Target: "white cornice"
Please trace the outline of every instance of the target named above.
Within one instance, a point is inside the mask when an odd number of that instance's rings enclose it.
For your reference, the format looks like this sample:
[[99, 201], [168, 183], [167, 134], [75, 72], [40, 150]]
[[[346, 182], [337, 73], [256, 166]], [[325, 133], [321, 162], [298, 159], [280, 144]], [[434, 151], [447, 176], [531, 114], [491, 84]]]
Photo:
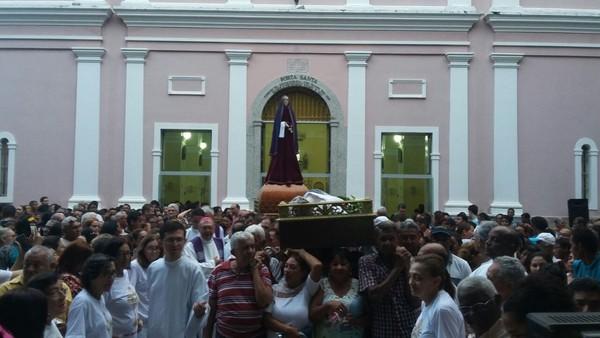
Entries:
[[365, 9], [342, 6], [307, 6], [301, 9], [291, 8], [289, 6], [271, 7], [254, 6], [246, 8], [233, 8], [226, 6], [217, 7], [209, 6], [160, 5], [128, 2], [127, 5], [113, 7], [116, 13], [130, 27], [174, 27], [197, 28], [271, 29], [322, 30], [326, 29], [345, 30], [380, 30], [403, 31], [468, 31], [482, 16], [473, 9], [447, 7], [393, 7], [386, 9], [372, 6]]
[[537, 8], [509, 7], [496, 8], [492, 7], [489, 12], [485, 17], [486, 22], [497, 32], [511, 32], [534, 33], [546, 32], [557, 33], [600, 33], [600, 10], [584, 10]]
[[272, 39], [250, 38], [219, 38], [201, 37], [203, 38], [190, 37], [128, 36], [124, 41], [131, 42], [157, 42], [180, 43], [216, 43], [239, 44], [255, 44], [278, 45], [367, 45], [371, 46], [375, 45], [390, 46], [453, 46], [468, 47], [472, 44], [468, 41], [430, 40], [362, 40], [340, 39]]
[[111, 14], [110, 6], [103, 1], [82, 1], [78, 2], [66, 1], [0, 1], [0, 26], [5, 25], [13, 26], [18, 25], [65, 26], [94, 26], [101, 27]]

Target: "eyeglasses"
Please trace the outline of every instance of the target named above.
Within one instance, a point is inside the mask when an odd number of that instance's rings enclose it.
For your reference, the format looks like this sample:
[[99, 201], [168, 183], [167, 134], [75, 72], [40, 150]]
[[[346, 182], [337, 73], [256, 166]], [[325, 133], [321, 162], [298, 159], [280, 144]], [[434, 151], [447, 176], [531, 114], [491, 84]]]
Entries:
[[479, 312], [484, 311], [485, 311], [488, 306], [495, 299], [491, 298], [490, 299], [484, 302], [475, 303], [475, 304], [468, 306], [460, 306], [459, 309], [464, 316], [468, 315], [472, 315]]

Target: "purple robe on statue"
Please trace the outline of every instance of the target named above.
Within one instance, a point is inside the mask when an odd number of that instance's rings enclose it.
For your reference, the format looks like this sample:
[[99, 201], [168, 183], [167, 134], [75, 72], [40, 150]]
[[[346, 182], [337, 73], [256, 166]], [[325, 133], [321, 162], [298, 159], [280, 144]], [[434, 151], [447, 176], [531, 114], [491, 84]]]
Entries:
[[[282, 104], [278, 106], [274, 124], [270, 154], [271, 160], [268, 172], [265, 180], [265, 184], [289, 185], [294, 184], [303, 185], [303, 179], [296, 155], [298, 150], [296, 123], [295, 117], [290, 105], [286, 106]], [[281, 123], [283, 120], [288, 126], [281, 131]]]

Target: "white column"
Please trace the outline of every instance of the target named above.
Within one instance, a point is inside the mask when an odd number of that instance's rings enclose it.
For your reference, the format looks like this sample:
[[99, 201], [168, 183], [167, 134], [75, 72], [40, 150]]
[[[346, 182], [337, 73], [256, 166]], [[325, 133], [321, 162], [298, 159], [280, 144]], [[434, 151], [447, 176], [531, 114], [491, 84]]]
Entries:
[[596, 149], [590, 149], [589, 152], [589, 194], [588, 205], [589, 209], [594, 210], [598, 210], [598, 161], [599, 151]]
[[493, 0], [492, 3], [492, 7], [508, 7], [512, 8], [516, 7], [520, 7], [520, 0]]
[[469, 128], [468, 121], [468, 109], [469, 105], [468, 94], [469, 87], [468, 78], [468, 73], [469, 63], [473, 56], [473, 53], [447, 53], [446, 56], [449, 62], [450, 76], [449, 139], [449, 195], [448, 200], [445, 205], [445, 211], [451, 214], [456, 214], [467, 211], [468, 206], [472, 204], [469, 200], [469, 147], [468, 132]]
[[371, 6], [370, 4], [370, 0], [346, 0], [346, 6], [358, 6], [360, 7]]
[[75, 119], [74, 163], [73, 184], [73, 194], [67, 203], [70, 207], [79, 202], [100, 201], [98, 192], [99, 186], [99, 129], [101, 82], [101, 60], [105, 52], [104, 48], [72, 48], [77, 58], [77, 77]]
[[490, 209], [491, 214], [506, 213], [508, 208], [515, 208], [515, 215], [521, 215], [523, 208], [519, 201], [519, 177], [518, 154], [518, 93], [517, 89], [518, 79], [518, 65], [524, 54], [492, 53], [491, 58], [494, 62], [494, 82], [493, 153], [493, 199]]
[[347, 51], [345, 54], [348, 66], [348, 106], [347, 155], [346, 190], [346, 196], [353, 196], [357, 198], [365, 198], [365, 158], [366, 108], [366, 73], [367, 61], [371, 55], [371, 51]]
[[229, 0], [225, 3], [228, 5], [233, 6], [240, 6], [247, 7], [252, 6], [252, 4], [251, 0]]
[[448, 0], [448, 7], [471, 7], [472, 5], [471, 0]]
[[134, 48], [122, 48], [122, 52], [126, 60], [126, 80], [124, 154], [123, 195], [119, 198], [118, 203], [122, 204], [127, 203], [133, 208], [137, 209], [142, 207], [146, 200], [143, 195], [143, 174], [144, 170], [143, 161], [143, 130], [144, 122], [143, 118], [144, 112], [144, 69], [145, 59], [148, 53], [148, 49]]
[[227, 165], [227, 197], [222, 201], [222, 205], [227, 206], [233, 203], [239, 204], [242, 209], [250, 209], [249, 201], [246, 195], [246, 155], [247, 85], [247, 70], [248, 60], [251, 55], [251, 50], [225, 50], [226, 55], [229, 60], [229, 119], [228, 142]]

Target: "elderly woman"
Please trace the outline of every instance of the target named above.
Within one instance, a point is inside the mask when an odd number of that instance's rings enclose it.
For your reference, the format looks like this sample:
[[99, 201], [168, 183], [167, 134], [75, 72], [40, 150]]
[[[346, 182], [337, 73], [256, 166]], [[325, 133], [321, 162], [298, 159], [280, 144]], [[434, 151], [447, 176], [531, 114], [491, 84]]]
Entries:
[[111, 258], [103, 254], [93, 254], [84, 264], [81, 277], [83, 289], [75, 298], [69, 310], [67, 326], [67, 330], [65, 338], [78, 338], [82, 337], [91, 338], [112, 338], [112, 317], [105, 305], [103, 294], [111, 289], [116, 272], [115, 264]]
[[462, 315], [453, 299], [455, 290], [443, 260], [439, 255], [431, 254], [424, 255], [415, 257], [410, 267], [409, 276], [409, 284], [412, 294], [422, 300], [421, 311], [411, 335], [412, 338], [445, 338], [466, 337]]
[[310, 317], [311, 321], [316, 322], [315, 338], [359, 338], [364, 336], [364, 328], [360, 317], [362, 316], [362, 298], [358, 291], [358, 280], [352, 277], [352, 267], [346, 250], [341, 249], [335, 252], [332, 260], [329, 265], [329, 271], [328, 278], [321, 279], [320, 288], [311, 302]]
[[137, 338], [137, 332], [141, 329], [141, 322], [138, 318], [138, 310], [139, 298], [134, 287], [130, 282], [127, 269], [130, 265], [131, 255], [131, 250], [128, 243], [122, 238], [117, 237], [113, 237], [102, 241], [95, 248], [95, 252], [102, 253], [110, 257], [114, 260], [116, 276], [110, 289], [104, 295], [106, 306], [113, 318], [113, 335], [121, 337], [128, 337]]
[[44, 333], [44, 338], [61, 338], [63, 337], [58, 328], [55, 318], [57, 317], [66, 310], [66, 295], [58, 274], [54, 272], [45, 272], [35, 276], [28, 282], [27, 286], [38, 290], [44, 293], [47, 299], [48, 311], [48, 318]]
[[318, 259], [302, 249], [298, 250], [292, 249], [288, 249], [288, 258], [285, 263], [284, 268], [284, 277], [282, 282], [273, 286], [273, 303], [267, 309], [265, 315], [265, 324], [268, 330], [268, 338], [276, 338], [278, 333], [283, 333], [287, 336], [292, 337], [297, 337], [303, 334], [309, 337], [312, 330], [309, 319], [309, 305], [312, 298], [319, 289], [319, 283], [322, 271], [322, 264]]

